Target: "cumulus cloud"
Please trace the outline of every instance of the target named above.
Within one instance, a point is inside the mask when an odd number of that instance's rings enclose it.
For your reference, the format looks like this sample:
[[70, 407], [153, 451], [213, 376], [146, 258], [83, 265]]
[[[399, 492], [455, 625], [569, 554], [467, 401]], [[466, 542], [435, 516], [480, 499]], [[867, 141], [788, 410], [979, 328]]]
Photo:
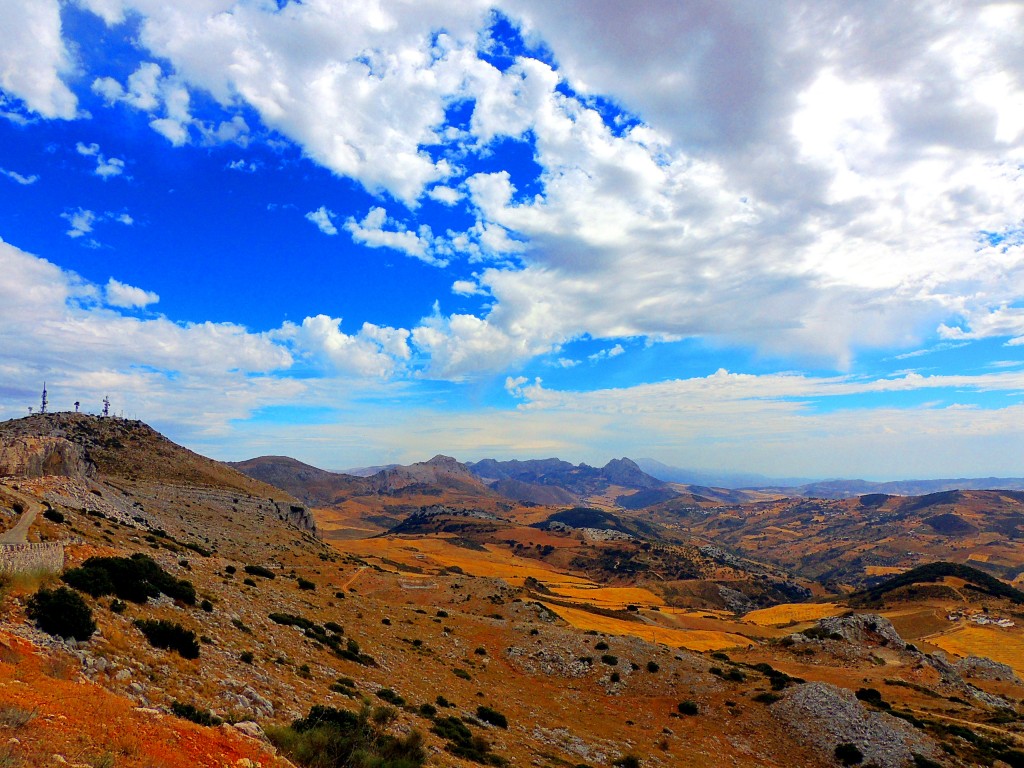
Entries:
[[[176, 323], [162, 317], [140, 318], [122, 314], [114, 301], [149, 300], [151, 295], [114, 280], [101, 287], [55, 265], [0, 241], [0, 345], [4, 350], [4, 362], [0, 369], [0, 385], [7, 391], [20, 391], [26, 382], [43, 374], [69, 394], [67, 403], [91, 393], [97, 404], [105, 391], [131, 393], [136, 407], [155, 413], [169, 413], [159, 402], [165, 397], [182, 407], [173, 411], [182, 424], [201, 420], [215, 399], [224, 408], [223, 415], [211, 416], [215, 421], [240, 416], [273, 392], [296, 391], [294, 383], [260, 381], [250, 374], [266, 374], [290, 366], [291, 354], [265, 336], [231, 323]], [[243, 405], [230, 402], [223, 392], [235, 391]]]
[[95, 158], [97, 164], [94, 173], [98, 176], [105, 180], [112, 177], [122, 175], [125, 169], [125, 161], [118, 158], [108, 158], [101, 152], [98, 144], [94, 143], [87, 145], [82, 142], [78, 142], [76, 146], [77, 152], [81, 155]]
[[155, 292], [149, 291], [123, 283], [111, 277], [105, 287], [104, 292], [106, 303], [111, 306], [122, 308], [143, 308], [159, 301], [159, 296]]
[[144, 62], [128, 77], [125, 86], [109, 76], [95, 78], [92, 84], [92, 90], [103, 97], [107, 104], [124, 103], [151, 116], [150, 127], [178, 148], [193, 141], [193, 129], [202, 144], [210, 145], [233, 142], [245, 147], [249, 139], [249, 126], [240, 114], [217, 123], [198, 119], [191, 114], [191, 97], [188, 89], [180, 77], [164, 74], [160, 65], [154, 62]]
[[0, 168], [0, 174], [21, 185], [31, 185], [37, 182], [40, 178], [38, 175], [34, 174], [27, 176], [21, 174], [15, 171]]
[[337, 214], [323, 206], [316, 210], [306, 213], [305, 218], [315, 224], [324, 234], [332, 236], [337, 235], [338, 231], [332, 220]]
[[81, 208], [76, 210], [63, 213], [60, 215], [69, 223], [69, 228], [66, 233], [70, 238], [79, 238], [91, 232], [96, 221], [96, 215], [93, 211]]
[[[146, 61], [122, 83], [101, 76], [92, 85], [105, 99], [145, 111], [170, 142], [244, 140], [239, 108], [252, 109], [265, 126], [297, 143], [309, 159], [394, 201], [344, 223], [356, 243], [392, 249], [443, 267], [457, 257], [488, 264], [475, 283], [494, 300], [475, 315], [430, 316], [409, 337], [430, 359], [427, 375], [459, 377], [511, 367], [575, 338], [672, 340], [694, 336], [790, 359], [809, 358], [842, 369], [864, 348], [914, 348], [937, 330], [952, 340], [1019, 332], [1007, 311], [1024, 295], [1024, 241], [981, 235], [1019, 231], [1024, 197], [1018, 174], [1024, 159], [1024, 75], [1016, 35], [1024, 9], [1013, 4], [913, 5], [896, 17], [837, 2], [724, 3], [651, 2], [642, 13], [609, 0], [557, 3], [505, 0], [499, 5], [532, 41], [549, 46], [557, 66], [523, 55], [501, 70], [478, 50], [491, 8], [483, 3], [422, 2], [411, 8], [324, 4], [169, 4], [146, 0], [81, 0], [110, 24], [138, 13], [140, 47], [165, 65]], [[540, 174], [525, 184], [502, 170], [472, 173], [472, 163], [506, 139], [527, 143]], [[414, 220], [423, 195], [476, 219], [465, 231], [435, 234]], [[191, 115], [190, 91], [208, 93], [230, 117], [218, 126], [201, 122]], [[51, 43], [40, 70], [49, 83], [60, 83], [60, 48]], [[466, 124], [446, 125], [446, 110], [456, 102], [469, 105]], [[47, 29], [59, 44], [59, 18], [50, 15]]]
[[390, 218], [383, 207], [373, 207], [360, 222], [351, 216], [345, 223], [345, 229], [349, 231], [354, 241], [372, 248], [387, 248], [399, 251], [430, 264], [442, 267], [447, 266], [447, 260], [437, 257], [434, 250], [434, 238], [429, 226], [423, 225], [416, 232], [406, 229], [404, 225]]
[[[66, 234], [73, 239], [77, 239], [93, 232], [95, 225], [105, 221], [114, 221], [126, 226], [131, 226], [135, 223], [133, 217], [126, 212], [117, 213], [109, 212], [98, 214], [92, 210], [81, 208], [66, 211], [60, 216], [70, 224]], [[98, 245], [94, 240], [90, 242], [94, 248]]]
[[74, 68], [74, 61], [62, 37], [60, 13], [61, 5], [57, 0], [10, 0], [0, 5], [0, 29], [4, 29], [4, 44], [0, 48], [0, 89], [22, 101], [27, 109], [45, 118], [56, 119], [74, 119], [77, 114], [77, 98], [64, 82], [64, 78], [71, 74]]
[[625, 350], [621, 344], [616, 344], [612, 347], [600, 350], [599, 351], [588, 356], [588, 360], [592, 362], [597, 362], [602, 360], [616, 357], [620, 355], [624, 354]]
[[296, 354], [326, 363], [340, 371], [361, 376], [386, 377], [395, 374], [412, 355], [408, 343], [409, 331], [365, 323], [358, 333], [350, 335], [341, 330], [341, 318], [333, 318], [322, 314], [305, 318], [301, 324], [287, 322], [273, 334], [274, 338], [287, 342]]

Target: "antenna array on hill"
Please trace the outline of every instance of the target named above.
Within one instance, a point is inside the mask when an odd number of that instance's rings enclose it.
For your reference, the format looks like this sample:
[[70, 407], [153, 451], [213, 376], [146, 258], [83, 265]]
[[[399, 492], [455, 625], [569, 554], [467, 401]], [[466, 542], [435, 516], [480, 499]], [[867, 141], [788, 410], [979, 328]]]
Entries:
[[108, 418], [109, 414], [110, 402], [108, 396], [105, 396], [102, 402], [103, 404], [103, 416]]
[[42, 392], [41, 400], [41, 404], [39, 412], [44, 415], [47, 411], [48, 403], [46, 385], [44, 381]]

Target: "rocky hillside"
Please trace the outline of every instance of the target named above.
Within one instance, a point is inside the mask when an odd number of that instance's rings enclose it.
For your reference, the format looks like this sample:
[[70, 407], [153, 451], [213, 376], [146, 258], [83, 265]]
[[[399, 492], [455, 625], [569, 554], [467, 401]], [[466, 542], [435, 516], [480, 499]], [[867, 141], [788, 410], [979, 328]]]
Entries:
[[888, 569], [909, 568], [937, 560], [968, 562], [996, 577], [1012, 580], [1024, 571], [1024, 494], [1016, 491], [949, 491], [918, 497], [871, 494], [849, 499], [783, 499], [750, 504], [717, 506], [712, 509], [672, 501], [646, 509], [645, 513], [679, 532], [780, 565], [808, 578], [857, 585], [868, 583]]

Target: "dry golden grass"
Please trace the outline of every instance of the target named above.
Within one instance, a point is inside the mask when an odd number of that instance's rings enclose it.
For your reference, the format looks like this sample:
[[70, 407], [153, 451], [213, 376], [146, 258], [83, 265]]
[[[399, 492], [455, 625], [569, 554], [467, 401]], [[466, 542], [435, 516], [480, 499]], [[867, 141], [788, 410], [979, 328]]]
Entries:
[[377, 557], [426, 570], [453, 567], [457, 567], [470, 575], [503, 579], [513, 586], [521, 586], [527, 577], [532, 577], [549, 585], [554, 583], [577, 586], [596, 586], [584, 578], [565, 574], [540, 561], [519, 557], [503, 549], [486, 545], [484, 550], [469, 549], [452, 543], [448, 539], [437, 537], [417, 537], [410, 539], [398, 537], [379, 538], [331, 542], [337, 550], [363, 557]]
[[983, 656], [1011, 666], [1018, 674], [1024, 676], [1024, 633], [1019, 629], [1010, 630], [1002, 628], [970, 624], [950, 633], [929, 638], [929, 642], [949, 653], [962, 657], [970, 655]]
[[637, 587], [605, 587], [565, 586], [549, 584], [553, 591], [558, 597], [614, 610], [620, 610], [625, 609], [627, 605], [635, 605], [643, 607], [664, 605], [664, 601], [648, 589]]
[[865, 574], [868, 576], [887, 576], [899, 574], [904, 572], [908, 569], [904, 568], [887, 566], [865, 566]]
[[745, 622], [761, 626], [779, 626], [796, 622], [814, 621], [822, 618], [839, 615], [848, 609], [835, 603], [802, 603], [800, 604], [782, 604], [748, 613], [743, 617]]
[[651, 642], [664, 644], [672, 647], [698, 651], [716, 650], [741, 646], [745, 647], [751, 643], [745, 636], [725, 632], [704, 630], [680, 630], [648, 625], [599, 615], [578, 609], [544, 603], [547, 608], [578, 629], [595, 631], [613, 635], [634, 636]]

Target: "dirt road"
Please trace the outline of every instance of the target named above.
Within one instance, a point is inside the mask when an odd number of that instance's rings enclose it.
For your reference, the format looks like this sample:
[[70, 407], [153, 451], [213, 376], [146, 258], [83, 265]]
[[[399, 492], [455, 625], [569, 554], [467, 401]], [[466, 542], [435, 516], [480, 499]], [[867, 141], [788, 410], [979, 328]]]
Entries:
[[29, 529], [38, 514], [42, 509], [42, 505], [34, 498], [13, 490], [5, 486], [0, 486], [0, 503], [13, 509], [15, 508], [15, 504], [19, 504], [23, 510], [20, 518], [14, 526], [0, 535], [0, 544], [17, 544], [26, 542]]

